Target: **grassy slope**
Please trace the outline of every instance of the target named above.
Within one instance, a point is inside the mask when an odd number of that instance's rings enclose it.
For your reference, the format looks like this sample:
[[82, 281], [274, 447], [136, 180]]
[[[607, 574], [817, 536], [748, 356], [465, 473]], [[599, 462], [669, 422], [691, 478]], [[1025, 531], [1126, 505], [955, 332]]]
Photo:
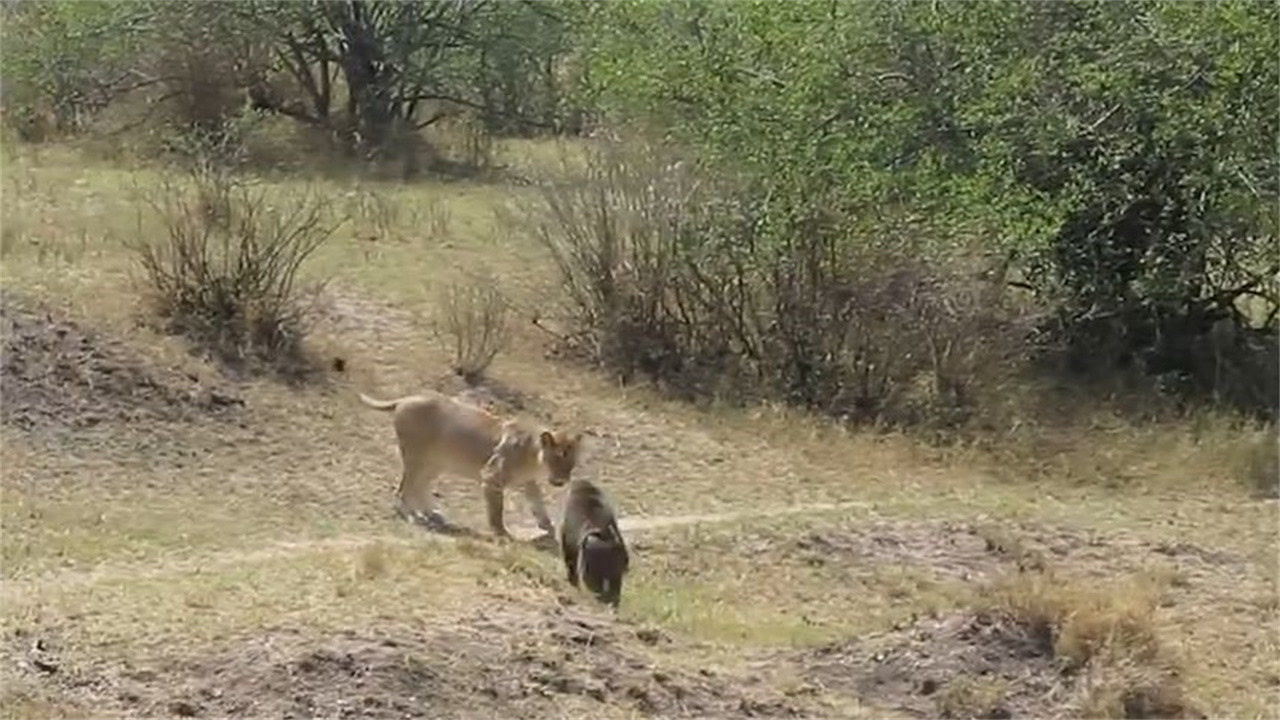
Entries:
[[[87, 663], [152, 663], [197, 654], [229, 638], [285, 625], [321, 636], [343, 629], [450, 622], [480, 605], [553, 603], [565, 590], [553, 558], [529, 549], [430, 543], [392, 519], [389, 508], [398, 466], [387, 419], [354, 402], [355, 389], [389, 397], [429, 386], [443, 374], [446, 360], [426, 329], [435, 288], [461, 270], [488, 267], [530, 312], [553, 281], [540, 250], [504, 233], [492, 210], [518, 189], [470, 183], [375, 186], [322, 181], [317, 188], [357, 214], [323, 251], [311, 270], [334, 280], [331, 319], [319, 329], [318, 346], [347, 360], [350, 371], [327, 390], [296, 391], [261, 382], [244, 390], [250, 406], [244, 428], [211, 421], [178, 426], [98, 427], [73, 444], [54, 443], [4, 427], [3, 538], [5, 631], [55, 632], [66, 655]], [[1216, 455], [1182, 428], [1138, 431], [1115, 422], [1087, 437], [1087, 449], [1062, 452], [1022, 478], [1019, 464], [996, 468], [976, 453], [924, 451], [905, 438], [844, 433], [821, 421], [776, 410], [695, 410], [542, 358], [540, 331], [520, 324], [515, 348], [494, 367], [493, 376], [531, 396], [531, 413], [602, 434], [585, 471], [605, 481], [627, 517], [783, 508], [797, 503], [863, 501], [864, 507], [824, 513], [652, 530], [635, 537], [637, 561], [622, 614], [627, 620], [664, 629], [680, 640], [660, 652], [671, 662], [737, 664], [742, 650], [809, 644], [891, 626], [917, 612], [971, 602], [978, 580], [1003, 570], [999, 563], [975, 564], [930, 548], [944, 521], [996, 529], [1012, 543], [1039, 543], [1053, 533], [1082, 542], [1057, 568], [1097, 586], [1137, 575], [1156, 579], [1165, 596], [1155, 616], [1161, 632], [1186, 661], [1190, 695], [1217, 716], [1274, 717], [1280, 657], [1277, 639], [1275, 504], [1254, 501], [1227, 478]], [[130, 342], [164, 364], [192, 366], [179, 344], [135, 326], [137, 308], [123, 242], [139, 232], [134, 186], [153, 187], [155, 174], [114, 169], [54, 147], [6, 159], [3, 175], [3, 286], [34, 295]], [[809, 563], [796, 554], [797, 541], [816, 533], [853, 532], [879, 522], [898, 540], [917, 538], [918, 552]], [[5, 686], [0, 705], [8, 715], [61, 714], [83, 707], [83, 700], [15, 676]], [[462, 481], [445, 481], [442, 503], [454, 515], [480, 528], [479, 493]], [[1230, 554], [1231, 562], [1216, 565], [1153, 549], [1163, 542]], [[509, 523], [528, 526], [527, 513], [516, 499]]]

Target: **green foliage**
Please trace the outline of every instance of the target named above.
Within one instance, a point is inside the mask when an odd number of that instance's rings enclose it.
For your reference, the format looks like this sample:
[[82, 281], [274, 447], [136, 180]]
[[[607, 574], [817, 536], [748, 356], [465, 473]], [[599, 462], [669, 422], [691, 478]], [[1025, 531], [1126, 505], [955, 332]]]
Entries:
[[476, 28], [475, 51], [458, 58], [470, 68], [469, 94], [476, 99], [486, 128], [494, 134], [525, 133], [532, 129], [555, 130], [563, 128], [572, 110], [568, 105], [571, 80], [564, 71], [564, 61], [571, 51], [574, 38], [572, 20], [578, 4], [570, 2], [543, 2], [518, 0], [494, 3], [485, 20]]
[[[923, 2], [636, 2], [594, 4], [585, 15], [591, 97], [623, 117], [646, 117], [697, 148], [718, 166], [746, 172], [761, 188], [766, 236], [781, 244], [805, 229], [806, 218], [834, 211], [852, 224], [831, 231], [847, 235], [908, 220], [927, 237], [929, 252], [944, 252], [977, 237], [992, 254], [1010, 256], [1040, 298], [1058, 310], [1052, 336], [1077, 349], [1083, 370], [1136, 368], [1193, 391], [1211, 391], [1237, 404], [1275, 412], [1275, 336], [1277, 211], [1277, 105], [1280, 100], [1280, 12], [1274, 3], [1090, 2], [927, 3]], [[1196, 351], [1219, 320], [1238, 329], [1215, 359]], [[1259, 319], [1240, 313], [1240, 299], [1257, 295], [1267, 308]]]
[[76, 1], [6, 5], [3, 65], [7, 114], [22, 121], [49, 110], [69, 127], [131, 91], [146, 87], [161, 90], [145, 98], [147, 108], [163, 102], [171, 129], [219, 137], [247, 100], [257, 109], [282, 114], [329, 133], [349, 150], [411, 157], [417, 131], [463, 108], [478, 112], [490, 132], [513, 132], [536, 126], [557, 129], [566, 110], [563, 59], [569, 49], [572, 25], [563, 18], [572, 4], [477, 0], [304, 0], [298, 3], [263, 0], [229, 3], [141, 0], [107, 3]]
[[[433, 121], [419, 116], [425, 102], [451, 98], [450, 56], [470, 46], [472, 33], [486, 11], [486, 3], [460, 2], [456, 0], [419, 0], [412, 2], [346, 0], [338, 1], [311, 0], [298, 3], [257, 2], [247, 6], [255, 19], [270, 31], [279, 70], [293, 81], [286, 91], [260, 84], [250, 89], [256, 106], [282, 113], [339, 134], [351, 147], [374, 155], [393, 146], [402, 152], [412, 152], [405, 143], [408, 134]], [[342, 100], [346, 112], [339, 118], [335, 112]]]
[[[1045, 245], [1080, 199], [1096, 193], [1099, 181], [1093, 168], [1055, 167], [1055, 153], [1084, 140], [1112, 152], [1137, 151], [1144, 135], [1163, 140], [1193, 131], [1219, 139], [1259, 190], [1268, 179], [1276, 119], [1267, 100], [1277, 97], [1275, 6], [1247, 2], [1206, 4], [996, 3], [655, 2], [634, 0], [592, 6], [588, 36], [595, 98], [631, 117], [649, 114], [720, 159], [777, 178], [775, 184], [833, 184], [863, 200], [907, 202], [945, 209], [958, 221], [977, 221], [1010, 243], [1027, 248]], [[1194, 76], [1203, 84], [1186, 94]]]
[[65, 2], [35, 3], [5, 3], [0, 28], [0, 72], [4, 86], [3, 104], [7, 119], [21, 126], [34, 122], [38, 114], [50, 112], [59, 128], [74, 129], [92, 113], [104, 106], [123, 88], [137, 83], [139, 79], [132, 71], [130, 60], [138, 52], [148, 25], [144, 4], [134, 2], [105, 3], [86, 0], [69, 0]]
[[[660, 128], [717, 174], [737, 181], [732, 196], [748, 218], [680, 234], [681, 250], [734, 261], [733, 273], [766, 289], [795, 356], [780, 377], [805, 376], [816, 354], [832, 352], [801, 323], [788, 330], [784, 308], [810, 313], [809, 324], [840, 315], [807, 297], [848, 281], [883, 251], [892, 268], [906, 255], [949, 278], [956, 256], [1007, 269], [1011, 280], [1050, 312], [1039, 337], [1070, 368], [1098, 376], [1148, 376], [1159, 386], [1274, 415], [1277, 407], [1280, 207], [1280, 117], [1280, 5], [1244, 0], [1192, 3], [1180, 0], [963, 2], [790, 0], [615, 0], [610, 2], [506, 0], [256, 0], [239, 3], [71, 0], [66, 2], [5, 4], [1, 60], [6, 118], [33, 138], [48, 123], [70, 128], [126, 92], [149, 86], [166, 100], [181, 143], [234, 148], [243, 104], [294, 118], [368, 157], [391, 156], [414, 173], [421, 128], [466, 108], [491, 133], [578, 129], [585, 109]], [[792, 393], [802, 399], [827, 396], [828, 379]]]
[[856, 421], [951, 428], [968, 419], [976, 406], [997, 387], [1006, 357], [1025, 333], [996, 284], [972, 271], [985, 263], [960, 257], [930, 267], [914, 229], [908, 222], [873, 235], [833, 231], [851, 224], [832, 212], [794, 216], [794, 233], [777, 233], [765, 214], [782, 206], [758, 199], [750, 189], [711, 179], [665, 147], [620, 145], [587, 154], [583, 176], [547, 185], [519, 221], [548, 247], [561, 272], [580, 333], [571, 339], [625, 382], [639, 372], [669, 390], [692, 399], [716, 396], [732, 401], [773, 398]]

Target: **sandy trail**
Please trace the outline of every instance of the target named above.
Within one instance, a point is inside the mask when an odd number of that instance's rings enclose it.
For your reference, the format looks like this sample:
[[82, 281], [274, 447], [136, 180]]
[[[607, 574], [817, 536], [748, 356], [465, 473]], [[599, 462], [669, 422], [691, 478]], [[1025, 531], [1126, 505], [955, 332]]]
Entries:
[[[106, 583], [154, 580], [169, 576], [216, 571], [236, 566], [257, 564], [310, 553], [355, 550], [371, 545], [410, 547], [424, 543], [453, 543], [460, 538], [437, 533], [421, 532], [414, 536], [399, 534], [355, 534], [315, 540], [281, 541], [253, 550], [236, 549], [159, 563], [104, 563], [90, 570], [75, 569], [50, 572], [20, 580], [6, 578], [0, 588], [0, 599], [5, 603], [20, 603], [49, 590], [66, 590]], [[872, 503], [856, 501], [806, 504], [762, 510], [699, 514], [626, 517], [619, 519], [620, 528], [631, 533], [704, 523], [718, 523], [801, 514], [870, 508]], [[529, 541], [541, 534], [536, 529], [516, 526], [510, 530], [517, 539]], [[480, 541], [488, 541], [487, 536], [479, 536]]]

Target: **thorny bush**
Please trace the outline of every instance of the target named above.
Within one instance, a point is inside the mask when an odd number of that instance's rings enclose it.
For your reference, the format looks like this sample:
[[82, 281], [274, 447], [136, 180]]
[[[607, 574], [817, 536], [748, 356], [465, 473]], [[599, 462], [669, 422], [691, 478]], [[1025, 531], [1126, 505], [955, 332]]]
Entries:
[[525, 208], [533, 229], [558, 266], [579, 337], [585, 338], [595, 359], [628, 381], [639, 373], [685, 397], [716, 397], [731, 401], [778, 399], [860, 422], [951, 427], [966, 420], [995, 382], [991, 369], [1010, 366], [1001, 355], [1019, 351], [1027, 325], [1019, 322], [1004, 295], [1003, 268], [936, 256], [932, 263], [910, 224], [869, 237], [844, 216], [815, 210], [825, 206], [818, 199], [798, 208], [767, 207], [768, 201], [725, 182], [713, 183], [688, 162], [659, 147], [612, 144], [591, 151], [581, 176], [544, 183], [539, 197]]
[[335, 229], [319, 198], [306, 195], [275, 198], [206, 162], [182, 178], [166, 178], [147, 203], [164, 228], [157, 238], [147, 238], [140, 216], [138, 238], [131, 243], [157, 313], [166, 323], [166, 330], [185, 336], [233, 368], [247, 370], [266, 369], [297, 379], [310, 369], [303, 342], [310, 325], [312, 305], [305, 298], [312, 289], [301, 285], [298, 272]]
[[510, 340], [510, 304], [497, 287], [494, 279], [488, 275], [461, 281], [451, 282], [442, 289], [438, 298], [434, 329], [436, 338], [452, 352], [452, 370], [470, 384], [478, 383], [497, 355], [506, 348]]

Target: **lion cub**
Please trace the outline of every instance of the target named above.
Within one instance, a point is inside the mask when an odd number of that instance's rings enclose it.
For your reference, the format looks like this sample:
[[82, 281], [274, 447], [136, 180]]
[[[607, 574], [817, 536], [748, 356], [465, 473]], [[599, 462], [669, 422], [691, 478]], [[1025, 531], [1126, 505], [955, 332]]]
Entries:
[[360, 394], [361, 402], [375, 409], [392, 412], [403, 468], [396, 507], [402, 516], [428, 526], [449, 525], [437, 508], [434, 493], [435, 480], [441, 473], [453, 473], [481, 480], [490, 529], [497, 537], [509, 537], [503, 518], [504, 490], [513, 484], [521, 487], [538, 527], [549, 534], [554, 531], [537, 481], [544, 473], [551, 485], [560, 487], [569, 481], [578, 458], [583, 434], [529, 430], [512, 420], [505, 420], [477, 407], [436, 394], [410, 396], [383, 401]]
[[629, 555], [616, 521], [614, 510], [601, 489], [586, 479], [576, 479], [569, 483], [560, 530], [560, 544], [569, 582], [578, 588], [580, 578], [599, 600], [616, 608], [619, 604], [623, 577], [629, 566]]

